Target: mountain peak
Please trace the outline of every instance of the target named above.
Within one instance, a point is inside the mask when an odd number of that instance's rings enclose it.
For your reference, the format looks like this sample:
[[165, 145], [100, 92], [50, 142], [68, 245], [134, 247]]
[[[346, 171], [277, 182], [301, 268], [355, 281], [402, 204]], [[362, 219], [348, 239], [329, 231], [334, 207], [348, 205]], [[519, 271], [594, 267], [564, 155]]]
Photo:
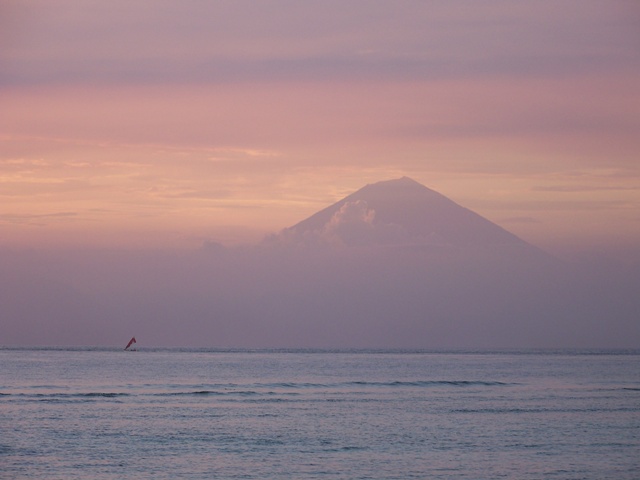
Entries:
[[532, 247], [508, 231], [431, 189], [408, 177], [403, 177], [369, 184], [328, 207], [282, 232], [279, 237], [292, 241], [300, 241], [306, 243], [327, 243], [351, 245], [427, 245], [466, 247], [471, 246], [505, 246]]
[[414, 188], [433, 191], [421, 184], [415, 180], [407, 176], [405, 176], [395, 179], [386, 180], [375, 182], [377, 183], [368, 184], [362, 188], [373, 189], [383, 189], [406, 188]]
[[418, 185], [422, 187], [426, 188], [418, 182], [411, 178], [407, 176], [403, 176], [396, 179], [385, 180], [377, 182], [373, 184], [368, 184], [371, 185], [387, 186], [392, 185]]

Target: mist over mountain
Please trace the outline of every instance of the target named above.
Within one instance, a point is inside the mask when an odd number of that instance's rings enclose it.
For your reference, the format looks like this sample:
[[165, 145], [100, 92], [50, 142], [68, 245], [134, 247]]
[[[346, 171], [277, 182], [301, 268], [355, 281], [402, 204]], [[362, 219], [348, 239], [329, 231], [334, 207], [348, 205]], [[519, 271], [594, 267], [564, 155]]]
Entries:
[[592, 267], [563, 263], [493, 223], [407, 177], [369, 185], [253, 247], [226, 248], [210, 242], [202, 250], [189, 252], [146, 251], [1, 252], [0, 300], [3, 306], [1, 344], [69, 344], [116, 345], [134, 335], [144, 345], [244, 347], [479, 348], [560, 347], [630, 347], [640, 345], [640, 329], [636, 318], [640, 305], [636, 292], [640, 279], [638, 268]]
[[544, 267], [553, 269], [560, 261], [472, 211], [459, 205], [442, 195], [407, 177], [368, 185], [306, 219], [267, 238], [263, 245], [285, 248], [304, 248], [308, 255], [330, 252], [334, 256], [343, 249], [357, 256], [378, 250], [379, 255], [399, 255], [401, 251], [419, 261], [429, 260], [430, 264], [445, 264], [449, 270], [457, 268], [471, 269], [484, 262], [489, 274], [494, 269], [519, 267], [537, 270]]
[[460, 206], [438, 193], [407, 177], [368, 185], [283, 232], [285, 237], [293, 237], [302, 241], [315, 236], [330, 242], [335, 241], [349, 245], [376, 244], [442, 245], [464, 246], [485, 245], [511, 245], [526, 246], [524, 241], [466, 208]]

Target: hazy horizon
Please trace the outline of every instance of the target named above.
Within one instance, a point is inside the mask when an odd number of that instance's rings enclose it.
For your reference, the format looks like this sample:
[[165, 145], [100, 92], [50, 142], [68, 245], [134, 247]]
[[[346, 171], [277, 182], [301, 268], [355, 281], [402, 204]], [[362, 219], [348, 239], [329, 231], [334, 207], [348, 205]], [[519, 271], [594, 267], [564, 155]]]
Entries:
[[449, 199], [405, 177], [368, 185], [339, 202], [257, 244], [229, 248], [213, 242], [193, 250], [157, 249], [140, 250], [94, 249], [0, 252], [5, 277], [0, 280], [0, 294], [5, 322], [3, 345], [117, 345], [134, 335], [145, 346], [244, 348], [395, 348], [424, 349], [587, 348], [637, 348], [640, 331], [635, 313], [640, 305], [636, 293], [640, 272], [637, 264], [620, 265], [600, 259], [578, 262], [564, 262], [525, 242]]

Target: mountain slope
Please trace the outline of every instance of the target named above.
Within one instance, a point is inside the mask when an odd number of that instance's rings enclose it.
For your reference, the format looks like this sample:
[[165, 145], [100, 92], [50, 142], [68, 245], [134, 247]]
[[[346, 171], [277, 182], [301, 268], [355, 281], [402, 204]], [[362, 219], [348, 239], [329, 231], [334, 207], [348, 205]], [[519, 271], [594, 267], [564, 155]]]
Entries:
[[302, 238], [319, 237], [341, 241], [348, 245], [367, 244], [414, 244], [464, 246], [509, 246], [532, 247], [518, 237], [468, 209], [459, 205], [440, 194], [407, 177], [370, 184], [284, 231], [284, 236]]

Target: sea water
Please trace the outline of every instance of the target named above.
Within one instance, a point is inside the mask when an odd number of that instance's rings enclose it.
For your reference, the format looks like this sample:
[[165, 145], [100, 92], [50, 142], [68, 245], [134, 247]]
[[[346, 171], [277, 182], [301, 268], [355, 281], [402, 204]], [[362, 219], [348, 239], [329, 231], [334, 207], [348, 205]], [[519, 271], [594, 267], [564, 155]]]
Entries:
[[140, 478], [169, 479], [496, 479], [640, 479], [640, 352], [599, 351], [509, 352], [292, 351], [225, 351], [150, 349], [131, 352], [102, 349], [0, 349], [0, 479], [117, 479]]

